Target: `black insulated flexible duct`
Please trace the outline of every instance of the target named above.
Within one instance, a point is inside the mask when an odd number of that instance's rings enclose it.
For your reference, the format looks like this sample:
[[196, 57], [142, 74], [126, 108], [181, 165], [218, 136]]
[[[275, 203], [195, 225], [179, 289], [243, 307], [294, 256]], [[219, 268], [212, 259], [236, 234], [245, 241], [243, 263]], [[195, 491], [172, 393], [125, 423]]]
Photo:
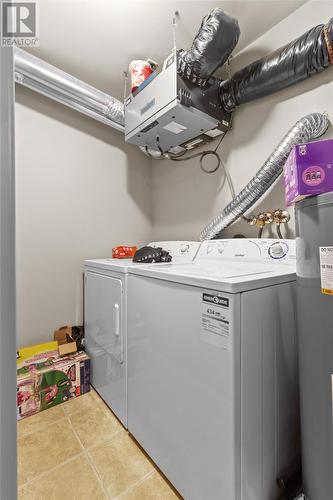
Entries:
[[189, 50], [180, 50], [178, 53], [178, 73], [183, 77], [198, 85], [204, 85], [207, 79], [220, 67], [225, 63], [238, 42], [240, 30], [237, 20], [229, 15], [219, 8], [215, 8], [203, 20], [200, 28]]
[[229, 112], [235, 109], [239, 105], [274, 93], [297, 83], [323, 71], [333, 63], [333, 17], [327, 25], [319, 25], [313, 28], [295, 40], [265, 57], [250, 64], [234, 74], [232, 78], [220, 83], [220, 98], [224, 109]]

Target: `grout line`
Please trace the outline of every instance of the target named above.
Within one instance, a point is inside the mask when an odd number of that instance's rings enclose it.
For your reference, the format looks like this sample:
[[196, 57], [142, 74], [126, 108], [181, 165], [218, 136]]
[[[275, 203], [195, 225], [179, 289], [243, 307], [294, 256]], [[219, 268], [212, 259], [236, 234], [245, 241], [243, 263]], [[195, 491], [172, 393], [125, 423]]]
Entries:
[[158, 472], [156, 470], [152, 470], [144, 476], [139, 480], [130, 486], [124, 491], [119, 495], [117, 495], [116, 497], [112, 497], [111, 496], [112, 500], [119, 500], [132, 491], [142, 483], [150, 477], [154, 475], [154, 474]]
[[48, 471], [43, 472], [34, 478], [27, 481], [18, 485], [19, 488], [26, 486], [46, 476], [47, 474], [56, 470], [64, 465], [68, 464], [68, 463], [82, 455], [82, 452], [79, 453], [74, 455], [70, 458], [64, 461], [52, 468], [47, 470]]
[[102, 479], [102, 478], [99, 473], [97, 468], [87, 452], [85, 452], [85, 455], [94, 473], [96, 478], [102, 489], [102, 490], [106, 496], [107, 500], [108, 499], [112, 498], [110, 497]]
[[[119, 420], [105, 402], [98, 394], [95, 390], [95, 396], [103, 403], [105, 407], [121, 424], [121, 428], [113, 434], [104, 440], [100, 442], [94, 446], [87, 448], [86, 451], [88, 458], [94, 469], [95, 466], [89, 455], [89, 451], [109, 442], [112, 441], [113, 437], [125, 431], [128, 437], [132, 438], [128, 431]], [[110, 496], [107, 491], [107, 497], [111, 500], [117, 500], [123, 498], [127, 494], [132, 491], [151, 476], [157, 472], [153, 463], [153, 469], [144, 476], [134, 483], [129, 486], [128, 488], [118, 495], [114, 496]], [[141, 451], [142, 451], [135, 440], [134, 441], [134, 445]], [[97, 468], [96, 470], [98, 477], [99, 475]], [[143, 455], [147, 455], [144, 452]], [[149, 458], [150, 462], [152, 460]]]
[[[70, 412], [69, 407], [71, 401], [75, 401], [79, 398], [84, 398], [90, 394], [91, 394], [91, 391], [88, 392], [77, 397], [72, 399], [73, 400], [68, 401], [69, 404], [67, 408], [69, 409], [65, 410], [65, 408], [63, 408], [64, 414], [68, 417], [73, 415], [79, 412], [82, 412], [82, 408], [78, 408], [72, 412]], [[89, 407], [89, 403], [87, 406]], [[84, 409], [86, 409], [85, 407]]]
[[[17, 485], [19, 489], [20, 488], [26, 486], [45, 476], [50, 472], [57, 469], [62, 466], [65, 465], [74, 459], [78, 458], [82, 453], [83, 452], [81, 452], [74, 455], [53, 467], [39, 474], [33, 478], [23, 483]], [[20, 437], [20, 439], [24, 438], [26, 436], [30, 436], [36, 432], [40, 432], [43, 428], [48, 426], [51, 424], [48, 424], [48, 425], [34, 430], [34, 431], [26, 433]], [[66, 415], [62, 415], [64, 416], [57, 420], [60, 421], [64, 419], [68, 420], [69, 425], [70, 423], [68, 418]], [[17, 451], [19, 454], [19, 444], [17, 441]], [[82, 447], [80, 441], [79, 442], [81, 449]], [[76, 434], [75, 437], [77, 438]]]
[[[110, 496], [105, 486], [97, 468], [94, 463], [90, 456], [89, 451], [94, 449], [98, 447], [111, 441], [113, 437], [125, 431], [128, 436], [130, 436], [128, 432], [125, 428], [121, 428], [113, 434], [104, 440], [98, 442], [98, 444], [91, 446], [93, 447], [86, 448], [83, 446], [76, 431], [69, 417], [70, 425], [73, 431], [79, 440], [81, 447], [91, 466], [104, 492], [109, 500], [114, 500], [123, 496], [127, 493], [131, 491], [135, 488], [145, 480], [157, 471], [154, 469], [141, 478], [120, 494], [115, 497]], [[105, 405], [108, 411], [113, 415], [114, 415], [107, 405]], [[136, 447], [139, 448], [136, 443], [135, 444]]]
[[[69, 414], [69, 410], [64, 410], [65, 416], [70, 417], [71, 417], [78, 414], [78, 413], [82, 413], [82, 411], [90, 411], [95, 409], [96, 407], [100, 409], [107, 409], [118, 421], [119, 419], [113, 413], [107, 405], [103, 400], [103, 399], [98, 396], [98, 399], [91, 395], [92, 401], [87, 404], [84, 408], [77, 408], [76, 410], [72, 411]], [[85, 394], [79, 397], [83, 397], [87, 395], [87, 394], [91, 394], [91, 390], [90, 392]]]
[[[123, 427], [116, 431], [109, 437], [88, 448], [85, 448], [81, 441], [77, 432], [71, 420], [71, 418], [76, 412], [72, 414], [67, 414], [63, 407], [62, 410], [63, 415], [60, 420], [66, 419], [74, 435], [78, 442], [81, 449], [80, 453], [76, 454], [54, 467], [23, 483], [17, 486], [20, 488], [30, 485], [41, 479], [51, 472], [52, 472], [80, 457], [85, 457], [92, 468], [93, 472], [107, 499], [111, 500], [119, 499], [119, 500], [132, 491], [138, 486], [150, 477], [157, 473], [156, 469], [152, 470], [133, 484], [131, 484], [128, 488], [118, 495], [114, 497], [110, 496], [103, 482], [102, 478], [89, 453], [91, 451], [98, 447], [111, 441], [113, 437], [125, 431], [128, 436], [130, 436], [127, 430]], [[46, 424], [33, 431], [24, 434], [22, 437], [37, 432], [50, 424]], [[113, 415], [113, 413], [107, 405], [103, 402], [108, 411]], [[135, 443], [134, 443], [139, 450], [141, 448]]]
[[[21, 439], [32, 434], [36, 432], [39, 432], [53, 424], [60, 421], [64, 418], [67, 418], [67, 415], [63, 414], [63, 416], [57, 418], [53, 421], [46, 423], [48, 424], [43, 424], [35, 429], [34, 430], [26, 431], [23, 432], [18, 430], [18, 438]], [[18, 421], [18, 425], [19, 423], [21, 421]], [[22, 422], [24, 420], [23, 418]], [[31, 417], [26, 417], [29, 418]]]
[[71, 428], [83, 452], [85, 452], [85, 449], [72, 423], [69, 416], [65, 417], [67, 418], [69, 425]]
[[85, 456], [92, 469], [95, 476], [102, 489], [102, 490], [106, 496], [107, 499], [111, 499], [107, 491], [100, 475], [95, 465], [89, 455], [86, 448], [82, 444], [77, 432], [69, 417], [68, 416], [69, 423], [72, 430], [78, 440]]
[[90, 446], [85, 448], [88, 452], [93, 450], [101, 446], [101, 445], [105, 445], [113, 440], [114, 437], [121, 433], [125, 433], [128, 434], [127, 430], [122, 428], [123, 429], [115, 430], [112, 434], [107, 437], [100, 440], [96, 443]]

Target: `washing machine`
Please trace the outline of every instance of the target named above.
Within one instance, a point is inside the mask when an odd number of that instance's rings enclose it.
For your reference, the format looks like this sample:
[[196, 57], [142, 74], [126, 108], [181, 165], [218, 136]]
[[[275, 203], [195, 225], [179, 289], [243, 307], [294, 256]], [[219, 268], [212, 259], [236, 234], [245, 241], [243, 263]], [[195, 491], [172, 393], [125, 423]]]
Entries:
[[297, 345], [295, 322], [295, 244], [293, 240], [234, 239], [203, 242], [193, 262], [155, 267], [143, 266], [129, 269], [128, 279], [128, 429], [184, 498], [190, 500], [276, 500], [279, 494], [276, 480], [299, 462], [299, 427]]
[[[91, 384], [116, 415], [126, 428], [127, 426], [127, 378], [126, 355], [127, 295], [127, 278], [129, 270], [143, 264], [133, 263], [131, 259], [110, 259], [85, 260], [84, 288], [85, 292], [85, 328], [86, 350], [91, 359]], [[173, 262], [187, 262], [193, 260], [200, 246], [200, 242], [184, 241], [152, 242], [148, 245], [155, 247], [160, 246], [169, 251], [173, 258]], [[151, 264], [157, 266], [160, 264]]]

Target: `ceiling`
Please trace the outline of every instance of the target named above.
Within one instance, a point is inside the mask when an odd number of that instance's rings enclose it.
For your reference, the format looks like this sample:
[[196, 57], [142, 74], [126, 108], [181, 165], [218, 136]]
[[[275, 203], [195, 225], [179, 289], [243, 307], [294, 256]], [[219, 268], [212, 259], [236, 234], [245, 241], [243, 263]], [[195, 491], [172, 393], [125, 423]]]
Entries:
[[124, 72], [132, 59], [149, 57], [161, 62], [171, 50], [173, 45], [172, 30], [172, 20], [174, 12], [178, 10], [180, 14], [176, 30], [178, 47], [186, 48], [190, 45], [203, 17], [213, 8], [221, 7], [238, 19], [242, 33], [236, 50], [239, 51], [303, 4], [307, 0], [231, 0], [227, 1], [193, 0], [40, 0], [40, 48], [30, 50], [34, 54], [119, 99], [123, 99], [124, 91]]

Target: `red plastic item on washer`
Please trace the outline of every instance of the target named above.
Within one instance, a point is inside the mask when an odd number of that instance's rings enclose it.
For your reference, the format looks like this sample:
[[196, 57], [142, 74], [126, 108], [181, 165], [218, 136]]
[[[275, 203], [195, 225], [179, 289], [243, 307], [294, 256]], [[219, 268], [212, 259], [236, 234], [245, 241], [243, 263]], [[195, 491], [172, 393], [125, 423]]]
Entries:
[[112, 258], [124, 259], [133, 257], [137, 250], [137, 246], [117, 246], [112, 249]]

